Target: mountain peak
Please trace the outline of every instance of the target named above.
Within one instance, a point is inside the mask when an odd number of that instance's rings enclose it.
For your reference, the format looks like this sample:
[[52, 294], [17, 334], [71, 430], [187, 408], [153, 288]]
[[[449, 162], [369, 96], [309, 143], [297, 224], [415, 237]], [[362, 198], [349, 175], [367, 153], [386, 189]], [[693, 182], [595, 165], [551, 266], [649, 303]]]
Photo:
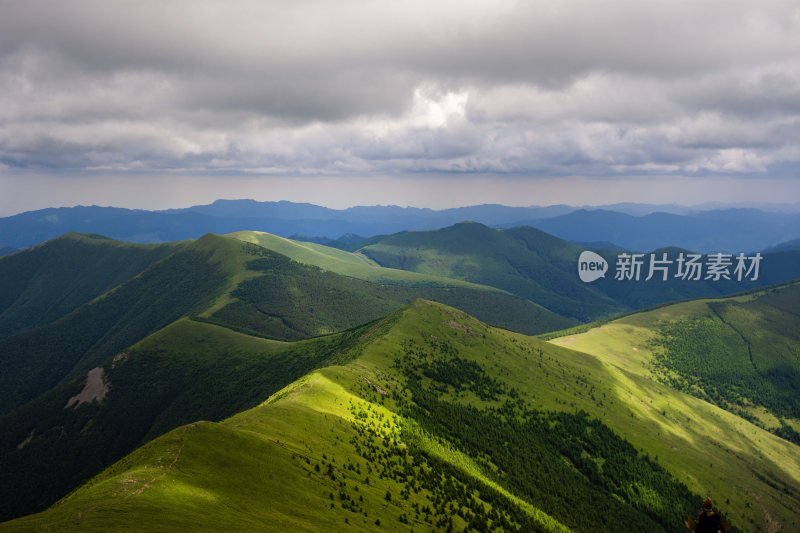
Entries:
[[73, 231], [66, 233], [56, 239], [88, 240], [92, 240], [113, 241], [114, 239], [106, 236], [94, 233], [85, 233]]
[[400, 318], [397, 324], [401, 327], [411, 326], [415, 327], [417, 332], [428, 335], [441, 337], [443, 333], [461, 332], [470, 335], [478, 333], [485, 333], [489, 326], [468, 314], [453, 307], [426, 299], [418, 298], [400, 311]]

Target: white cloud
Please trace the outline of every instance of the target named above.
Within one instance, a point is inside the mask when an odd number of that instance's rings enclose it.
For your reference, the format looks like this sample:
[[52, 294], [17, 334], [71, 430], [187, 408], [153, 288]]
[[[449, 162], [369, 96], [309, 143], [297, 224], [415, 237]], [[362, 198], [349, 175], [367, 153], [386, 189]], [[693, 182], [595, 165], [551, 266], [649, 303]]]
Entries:
[[735, 148], [736, 149], [724, 149], [720, 150], [712, 156], [705, 158], [697, 163], [688, 165], [688, 170], [698, 171], [699, 170], [708, 170], [714, 172], [754, 172], [758, 173], [766, 171], [766, 159], [752, 151]]
[[10, 168], [180, 170], [313, 173], [508, 172], [520, 174], [761, 173], [800, 163], [796, 147], [800, 144], [800, 17], [793, 1], [731, 1], [583, 2], [566, 0], [533, 2], [300, 2], [197, 2], [189, 10], [184, 2], [0, 2], [0, 163]]

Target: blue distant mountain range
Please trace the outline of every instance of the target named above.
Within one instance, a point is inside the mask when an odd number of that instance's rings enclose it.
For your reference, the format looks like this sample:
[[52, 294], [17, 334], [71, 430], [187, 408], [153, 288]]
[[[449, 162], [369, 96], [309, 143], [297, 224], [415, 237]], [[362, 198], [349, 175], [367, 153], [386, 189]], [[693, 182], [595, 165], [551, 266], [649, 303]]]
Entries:
[[199, 237], [209, 232], [221, 234], [242, 230], [259, 230], [283, 236], [304, 235], [306, 239], [330, 242], [348, 234], [346, 241], [352, 242], [354, 235], [368, 237], [408, 230], [436, 229], [467, 220], [502, 228], [530, 225], [566, 240], [606, 248], [649, 250], [669, 245], [701, 252], [752, 252], [778, 246], [797, 246], [791, 242], [800, 238], [800, 213], [774, 212], [751, 208], [716, 209], [693, 211], [681, 206], [663, 206], [666, 212], [652, 212], [660, 207], [641, 204], [620, 204], [612, 209], [581, 209], [565, 205], [541, 207], [513, 207], [498, 205], [481, 205], [441, 210], [392, 206], [362, 206], [339, 210], [305, 203], [280, 202], [259, 202], [252, 200], [218, 200], [211, 204], [161, 211], [135, 210], [111, 207], [85, 206], [53, 208], [27, 212], [0, 219], [0, 254], [31, 246], [71, 231], [94, 233], [132, 242], [165, 242]]

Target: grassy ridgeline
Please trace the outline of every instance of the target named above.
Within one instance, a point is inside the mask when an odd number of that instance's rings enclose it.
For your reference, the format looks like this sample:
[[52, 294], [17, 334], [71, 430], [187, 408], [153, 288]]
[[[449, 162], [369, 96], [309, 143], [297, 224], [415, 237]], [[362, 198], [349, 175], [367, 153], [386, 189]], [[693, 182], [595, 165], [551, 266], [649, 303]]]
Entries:
[[210, 235], [184, 247], [124, 284], [72, 312], [54, 323], [0, 340], [0, 363], [4, 370], [0, 378], [0, 413], [8, 412], [43, 393], [64, 380], [78, 376], [120, 351], [183, 316], [199, 312], [225, 291], [235, 267], [236, 254], [241, 244]]
[[467, 286], [444, 287], [434, 283], [416, 287], [403, 284], [379, 284], [323, 270], [315, 266], [298, 263], [270, 250], [258, 248], [253, 253], [259, 256], [248, 262], [247, 268], [260, 275], [243, 281], [231, 293], [233, 301], [210, 316], [210, 320], [229, 326], [241, 328], [277, 339], [296, 340], [343, 330], [384, 316], [421, 297], [457, 306], [493, 324], [531, 334], [569, 326], [572, 322], [526, 300], [496, 291], [482, 290]]
[[[234, 328], [285, 340], [295, 340], [349, 329], [392, 312], [421, 296], [461, 307], [494, 324], [532, 334], [570, 326], [574, 323], [533, 303], [502, 292], [455, 281], [449, 287], [439, 279], [413, 285], [383, 285], [342, 275], [292, 261], [287, 257], [253, 244], [210, 234], [194, 242], [186, 244], [126, 282], [54, 322], [0, 339], [0, 362], [5, 370], [0, 377], [0, 414], [20, 406], [65, 380], [77, 376], [180, 317], [197, 314], [211, 315], [210, 319]], [[116, 262], [146, 251], [145, 259], [154, 260], [174, 246], [157, 247], [134, 245], [89, 236], [68, 236], [41, 247], [68, 265], [63, 246], [87, 248], [102, 255], [110, 248], [103, 272], [111, 270]], [[46, 283], [49, 271], [67, 275], [48, 262], [33, 285]], [[8, 312], [32, 312], [39, 300], [31, 299], [30, 309], [20, 304], [8, 308]], [[96, 282], [101, 288], [117, 280], [100, 274]], [[35, 254], [27, 251], [2, 260], [0, 267], [13, 259]], [[85, 275], [74, 280], [77, 285], [90, 284], [91, 276]], [[83, 299], [89, 293], [76, 291]], [[50, 290], [39, 296], [53, 295]]]
[[[4, 465], [14, 465], [7, 485], [6, 516], [39, 509], [79, 481], [93, 474], [145, 440], [198, 417], [218, 419], [246, 406], [250, 397], [231, 392], [233, 404], [192, 394], [194, 382], [178, 379], [166, 384], [159, 375], [149, 379], [145, 371], [136, 378], [166, 394], [133, 418], [144, 422], [129, 425], [130, 434], [116, 435], [120, 413], [131, 413], [124, 402], [102, 412], [111, 425], [98, 423], [89, 406], [82, 407], [77, 418], [63, 408], [68, 398], [79, 392], [87, 371], [102, 364], [108, 367], [110, 358], [179, 318], [212, 310], [210, 320], [243, 332], [294, 340], [349, 329], [395, 311], [421, 295], [462, 306], [505, 326], [535, 332], [561, 327], [571, 323], [525, 300], [501, 293], [457, 284], [453, 287], [380, 285], [303, 265], [258, 246], [223, 237], [209, 235], [182, 248], [133, 279], [53, 323], [0, 340], [0, 361], [5, 367], [0, 379], [4, 435], [1, 453]], [[205, 370], [204, 350], [194, 350], [175, 360], [183, 366], [171, 369], [183, 376], [201, 376]], [[281, 385], [302, 375], [281, 366], [274, 379]], [[46, 437], [21, 451], [15, 448], [32, 433]], [[224, 375], [240, 385], [249, 378], [244, 366], [245, 376], [236, 376], [233, 367]], [[166, 364], [153, 353], [147, 360], [157, 369]], [[31, 418], [43, 421], [35, 431], [26, 424]], [[175, 343], [191, 345], [182, 335], [176, 335]], [[167, 328], [168, 336], [181, 330]], [[41, 462], [31, 450], [40, 450]], [[214, 384], [201, 381], [212, 391]], [[300, 364], [298, 372], [311, 368]], [[195, 364], [190, 354], [197, 353]], [[180, 393], [181, 401], [172, 397]], [[252, 394], [264, 393], [258, 388]], [[92, 420], [91, 432], [86, 426]]]
[[767, 424], [773, 431], [796, 444], [800, 442], [800, 365], [800, 284], [793, 284], [744, 298], [707, 302], [708, 313], [691, 315], [660, 325], [655, 339], [657, 368], [663, 371], [662, 379], [679, 389], [699, 396], [763, 426], [769, 416], [757, 416], [758, 409], [762, 409], [779, 424]]
[[132, 278], [160, 260], [175, 252], [185, 243], [170, 243], [159, 245], [135, 244], [117, 241], [96, 235], [69, 233], [60, 237], [0, 260], [0, 338], [56, 321], [73, 310]]
[[89, 402], [65, 409], [69, 399], [80, 392], [87, 380], [83, 376], [58, 387], [0, 420], [4, 430], [0, 438], [0, 468], [4, 473], [0, 487], [0, 517], [5, 519], [43, 509], [81, 482], [144, 443], [180, 425], [199, 420], [219, 420], [255, 405], [287, 384], [319, 366], [345, 361], [358, 351], [358, 346], [374, 334], [374, 325], [311, 341], [284, 343], [243, 335], [218, 326], [182, 319], [137, 344], [120, 356], [103, 364], [104, 379], [109, 389], [102, 402]]
[[[714, 407], [595, 357], [485, 325], [454, 309], [421, 301], [353, 336], [336, 365], [315, 370], [272, 395], [269, 400], [218, 424], [200, 423], [178, 428], [126, 457], [46, 512], [0, 526], [22, 532], [54, 527], [64, 530], [99, 531], [132, 528], [142, 531], [250, 530], [263, 529], [383, 531], [391, 530], [504, 527], [533, 531], [618, 531], [632, 520], [647, 531], [683, 531], [682, 515], [694, 512], [700, 500], [696, 488], [711, 492], [741, 531], [753, 529], [764, 511], [743, 503], [748, 494], [759, 493], [761, 505], [787, 528], [799, 518], [779, 502], [786, 497], [780, 486], [796, 486], [800, 477], [800, 458], [795, 447], [757, 428], [738, 426], [735, 417], [715, 414]], [[681, 432], [671, 430], [679, 406], [685, 404], [694, 412], [707, 414], [710, 425], [682, 424]], [[153, 351], [166, 358], [186, 343], [169, 334], [137, 357]], [[287, 346], [238, 335], [242, 342], [270, 346], [257, 359], [271, 359]], [[188, 338], [205, 345], [206, 324], [185, 323]], [[772, 486], [750, 475], [754, 467], [772, 482]], [[197, 395], [209, 394], [208, 385], [198, 388]], [[133, 355], [118, 371], [135, 361]], [[245, 389], [234, 385], [232, 395]]]
[[[419, 302], [387, 320], [341, 334], [289, 345], [183, 319], [139, 343], [115, 363], [98, 352], [79, 361], [63, 384], [3, 420], [2, 451], [6, 516], [39, 509], [129, 451], [177, 425], [201, 419], [219, 420], [252, 406], [291, 381], [300, 380], [273, 397], [274, 401], [220, 425], [202, 424], [173, 433], [126, 460], [44, 515], [13, 524], [104, 530], [127, 527], [119, 516], [120, 494], [135, 500], [131, 517], [154, 531], [164, 527], [167, 508], [177, 509], [169, 529], [229, 523], [244, 531], [263, 520], [313, 528], [348, 527], [365, 530], [422, 526], [446, 529], [445, 515], [454, 516], [454, 528], [507, 522], [528, 530], [561, 531], [566, 523], [579, 531], [590, 525], [561, 516], [587, 498], [616, 518], [600, 529], [614, 532], [619, 516], [645, 513], [643, 527], [666, 527], [697, 501], [681, 484], [696, 492], [728, 493], [736, 523], [755, 525], [767, 512], [787, 526], [793, 524], [799, 464], [795, 447], [733, 416], [653, 380], [644, 358], [655, 334], [645, 313], [603, 326], [633, 336], [572, 344], [588, 353], [574, 352], [506, 331], [493, 329], [453, 309]], [[258, 331], [264, 322], [243, 320], [269, 313], [287, 327], [282, 336], [324, 334], [327, 321], [339, 329], [370, 317], [350, 304], [360, 302], [372, 313], [388, 312], [416, 294], [434, 294], [476, 304], [484, 314], [519, 299], [488, 290], [470, 294], [468, 287], [381, 286], [296, 263], [257, 246], [209, 235], [192, 245], [192, 253], [176, 264], [211, 287], [195, 300], [178, 298], [188, 314], [199, 313], [242, 330]], [[180, 285], [180, 276], [170, 268], [161, 276], [136, 278], [149, 292], [138, 304], [124, 286], [93, 303], [97, 320], [136, 316], [133, 329], [122, 328], [106, 341], [129, 334], [129, 345], [154, 325], [149, 319], [167, 320], [175, 294], [196, 294]], [[82, 390], [86, 369], [102, 364], [111, 389], [102, 402], [65, 409], [66, 401]], [[178, 457], [193, 462], [164, 477], [175, 485], [150, 491], [149, 475]], [[398, 365], [412, 340], [427, 354], [416, 375]], [[658, 317], [682, 318], [703, 301], [657, 309]], [[314, 512], [300, 515], [289, 494], [315, 502]], [[244, 451], [275, 459], [276, 464], [259, 469]], [[245, 479], [253, 493], [243, 494], [225, 479]], [[771, 308], [792, 312], [792, 297], [770, 303]], [[243, 454], [216, 446], [228, 438], [241, 444]], [[771, 346], [776, 329], [750, 341]], [[625, 344], [627, 353], [586, 355]], [[224, 316], [235, 305], [255, 306], [240, 315]], [[545, 424], [568, 428], [547, 440]], [[592, 437], [596, 432], [615, 444], [604, 450]], [[519, 417], [514, 434], [506, 434], [509, 417]], [[745, 505], [753, 493], [761, 496], [759, 507]], [[427, 390], [438, 391], [436, 403], [424, 395]], [[530, 470], [511, 462], [524, 456]], [[341, 365], [307, 375], [308, 371], [333, 364]], [[552, 473], [552, 483], [532, 482]], [[108, 356], [123, 350], [105, 344]], [[527, 450], [540, 448], [544, 453], [528, 457]], [[90, 522], [69, 522], [90, 513]], [[531, 481], [514, 477], [528, 471]], [[692, 422], [699, 413], [705, 426]], [[319, 302], [308, 316], [310, 302]]]

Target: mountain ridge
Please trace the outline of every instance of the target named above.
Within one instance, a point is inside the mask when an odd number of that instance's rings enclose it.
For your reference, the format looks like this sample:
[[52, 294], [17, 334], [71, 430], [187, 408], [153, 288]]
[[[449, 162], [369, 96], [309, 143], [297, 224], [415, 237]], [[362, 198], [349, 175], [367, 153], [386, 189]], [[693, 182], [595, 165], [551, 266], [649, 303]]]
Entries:
[[37, 327], [55, 321], [80, 306], [134, 277], [144, 270], [177, 250], [186, 243], [167, 243], [159, 245], [131, 244], [97, 235], [71, 232], [19, 252], [0, 261], [0, 277], [3, 281], [0, 285], [0, 338], [16, 332]]
[[[657, 249], [641, 255], [641, 270], [638, 276], [620, 280], [613, 273], [619, 259], [618, 250], [597, 250], [609, 266], [606, 276], [591, 283], [583, 283], [577, 275], [578, 259], [584, 248], [530, 226], [522, 226], [506, 229], [494, 229], [475, 222], [464, 222], [440, 230], [411, 231], [385, 236], [377, 236], [362, 242], [355, 251], [383, 266], [460, 279], [499, 288], [535, 302], [554, 312], [582, 322], [586, 322], [630, 310], [649, 307], [660, 302], [690, 298], [720, 296], [756, 287], [779, 283], [800, 277], [800, 252], [781, 252], [763, 256], [758, 279], [727, 279], [711, 280], [706, 276], [699, 280], [685, 281], [674, 276], [679, 254], [688, 250], [673, 247]], [[674, 269], [665, 282], [659, 277], [646, 280], [651, 259], [660, 260], [663, 253], [668, 253], [668, 263]]]
[[[363, 401], [392, 410], [392, 419], [404, 420], [409, 432], [392, 433], [391, 455], [413, 448], [428, 468], [460, 468], [451, 482], [474, 487], [492, 501], [466, 505], [462, 527], [476, 520], [503, 520], [557, 529], [568, 495], [534, 487], [515, 473], [525, 471], [524, 465], [511, 467], [512, 456], [522, 457], [532, 446], [521, 447], [509, 457], [487, 440], [476, 440], [463, 430], [474, 422], [490, 434], [516, 428], [502, 439], [513, 443], [517, 434], [538, 440], [542, 421], [592, 434], [606, 432], [616, 451], [603, 450], [599, 443], [568, 431], [557, 438], [576, 439], [592, 461], [563, 443], [549, 462], [570, 464], [589, 480], [604, 479], [601, 465], [618, 453], [633, 461], [632, 450], [616, 438], [628, 439], [638, 457], [659, 456], [677, 484], [667, 498], [672, 515], [677, 517], [679, 482], [697, 493], [725, 490], [703, 455], [711, 455], [742, 491], [725, 510], [743, 524], [768, 512], [791, 525], [800, 462], [791, 443], [795, 418], [773, 410], [788, 430], [754, 409], [732, 410], [718, 398], [734, 403], [739, 397], [699, 396], [663, 376], [699, 377], [667, 359], [659, 372], [620, 354], [573, 350], [487, 325], [450, 306], [412, 298], [411, 290], [440, 295], [446, 303], [463, 290], [458, 306], [471, 305], [485, 314], [513, 311], [507, 305], [492, 307], [480, 298], [511, 298], [507, 294], [397, 270], [397, 284], [378, 287], [363, 280], [320, 268], [318, 261], [346, 272], [355, 265], [380, 273], [381, 269], [366, 257], [247, 231], [241, 240], [211, 234], [182, 246], [139, 276], [88, 303], [89, 308], [131, 301], [121, 314], [102, 311], [90, 322], [110, 330], [91, 340], [103, 350], [78, 351], [42, 395], [0, 418], [3, 434], [0, 461], [8, 475], [1, 500], [13, 506], [17, 496], [28, 504], [48, 495], [26, 511], [37, 510], [131, 450], [181, 425], [203, 419], [221, 420], [271, 394], [276, 403], [293, 380], [320, 379], [318, 388], [336, 403], [356, 393]], [[499, 231], [476, 223], [464, 223], [436, 232], [411, 232], [390, 236], [389, 243], [417, 252], [408, 259], [450, 272], [462, 252], [476, 242], [518, 271], [543, 272], [537, 265], [563, 265], [563, 272], [575, 281], [575, 255], [583, 249], [530, 227]], [[741, 308], [738, 303], [718, 310], [740, 329], [742, 316], [759, 328], [746, 334], [755, 347], [760, 335], [783, 343], [780, 331], [768, 326], [793, 309], [791, 296], [764, 307]], [[586, 484], [568, 471], [557, 472], [601, 500], [610, 494], [648, 509], [646, 520], [673, 521], [635, 494]], [[377, 511], [382, 521], [439, 524], [444, 512], [437, 502], [413, 500], [438, 510], [428, 515], [404, 508], [399, 516]], [[264, 339], [275, 324], [310, 337], [369, 321], [375, 321], [333, 334], [290, 343]], [[186, 292], [183, 281], [196, 290], [198, 281], [209, 284], [198, 301], [188, 297], [178, 313], [171, 291]], [[414, 491], [391, 470], [376, 502], [381, 509], [382, 491]], [[757, 510], [745, 509], [744, 494], [773, 494]], [[499, 478], [479, 458], [495, 454], [505, 465]], [[114, 241], [95, 235], [68, 235], [64, 239], [112, 245]], [[638, 338], [621, 341], [643, 356], [653, 351]], [[290, 254], [306, 253], [304, 265], [271, 249], [278, 243]], [[660, 307], [663, 313], [702, 304], [702, 299]], [[711, 431], [691, 422], [692, 412], [709, 419]], [[646, 462], [650, 481], [662, 475], [655, 462]], [[449, 259], [447, 263], [416, 245], [426, 243]], [[335, 408], [341, 424], [354, 423], [354, 416]], [[786, 294], [787, 286], [761, 289], [768, 294]], [[499, 501], [509, 510], [487, 518]], [[155, 268], [167, 268], [164, 279], [146, 273]], [[518, 417], [520, 426], [501, 424], [498, 420]], [[527, 261], [508, 251], [512, 248], [532, 255]], [[727, 332], [717, 337], [738, 351]], [[25, 339], [47, 339], [47, 328]], [[403, 286], [412, 278], [434, 285]], [[730, 433], [730, 445], [718, 439], [717, 432]], [[748, 480], [741, 473], [752, 470], [762, 477]], [[345, 397], [332, 383], [346, 381]], [[680, 464], [690, 465], [691, 476], [684, 478]], [[527, 476], [537, 480], [544, 474], [536, 469]], [[365, 339], [345, 348], [346, 339]], [[313, 307], [302, 299], [315, 294]], [[271, 439], [284, 441], [285, 435], [269, 434]], [[89, 392], [92, 379], [100, 388]], [[15, 366], [6, 364], [4, 378]], [[639, 312], [627, 320], [643, 320]], [[153, 320], [141, 318], [154, 310]], [[536, 440], [543, 450], [551, 444]]]
[[[482, 524], [524, 523], [529, 531], [618, 531], [617, 512], [610, 507], [588, 525], [584, 513], [564, 514], [562, 504], [573, 510], [592, 500], [555, 500], [523, 491], [498, 448], [467, 436], [480, 434], [480, 425], [464, 434], [461, 416], [468, 416], [472, 424], [491, 424], [493, 409], [534, 426], [520, 426], [516, 432], [531, 431], [539, 423], [522, 415], [532, 408], [553, 427], [586, 427], [605, 436], [598, 442], [617, 442], [620, 434], [634, 445], [606, 456], [585, 436], [554, 452], [562, 459], [520, 464], [520, 473], [537, 464], [556, 466], [567, 457], [573, 466], [559, 474], [588, 490], [603, 477], [592, 478], [593, 462], [581, 462], [580, 457], [604, 458], [606, 474], [627, 454], [658, 479], [665, 471], [723, 502], [726, 495], [732, 503], [721, 508], [741, 532], [768, 516], [768, 524], [789, 527], [799, 519], [791, 503], [799, 498], [800, 458], [797, 447], [707, 403], [591, 355], [489, 327], [455, 309], [418, 299], [386, 320], [375, 322], [374, 336], [348, 359], [312, 372], [265, 398], [260, 405], [218, 424], [195, 423], [172, 430], [103, 473], [47, 511], [0, 525], [0, 530], [26, 531], [57, 524], [64, 530], [93, 531], [135, 524], [140, 532], [163, 528], [168, 507], [170, 529], [181, 531], [227, 524], [228, 530], [249, 530], [256, 524], [284, 523], [300, 529], [328, 528], [369, 531], [426, 527], [446, 529], [448, 515], [457, 528]], [[700, 501], [664, 479], [656, 490], [676, 487], [668, 505], [665, 492], [644, 499], [635, 492], [622, 494], [622, 501], [640, 501], [641, 507], [623, 514], [669, 531], [683, 531], [682, 518]], [[455, 487], [469, 487], [475, 497], [465, 500], [421, 475], [430, 467]], [[701, 413], [711, 425], [680, 422], [682, 412]], [[494, 467], [484, 462], [476, 449], [490, 445]], [[722, 480], [716, 465], [745, 474]], [[449, 417], [425, 419], [423, 405], [431, 414], [449, 408]], [[568, 473], [574, 467], [589, 476], [582, 481]], [[754, 492], [761, 495], [758, 505], [744, 506]], [[293, 501], [312, 502], [301, 515]], [[557, 495], [559, 483], [544, 482]], [[457, 368], [462, 370], [447, 375], [440, 370]], [[414, 465], [405, 475], [402, 464]]]
[[541, 207], [513, 207], [490, 204], [439, 210], [392, 206], [359, 206], [339, 210], [308, 204], [286, 202], [257, 202], [253, 200], [219, 200], [211, 204], [159, 211], [135, 210], [109, 207], [81, 206], [70, 208], [51, 208], [0, 218], [0, 242], [4, 246], [23, 248], [70, 231], [105, 234], [117, 239], [141, 242], [162, 242], [198, 238], [208, 232], [222, 234], [245, 230], [265, 231], [283, 236], [304, 235], [311, 239], [336, 239], [347, 234], [371, 236], [409, 230], [425, 230], [441, 228], [466, 220], [473, 220], [491, 226], [507, 228], [529, 224], [568, 240], [581, 242], [610, 241], [629, 249], [644, 250], [667, 246], [678, 246], [705, 252], [729, 251], [753, 252], [800, 236], [800, 214], [781, 209], [777, 211], [763, 211], [753, 208], [735, 208], [721, 209], [717, 206], [679, 209], [675, 206], [660, 206], [670, 211], [658, 213], [659, 206], [640, 204], [618, 204], [595, 208], [582, 208], [560, 205]]
[[[731, 208], [702, 211], [684, 215], [655, 212], [638, 216], [600, 209], [592, 210], [581, 209], [562, 215], [543, 220], [518, 221], [511, 224], [503, 224], [499, 227], [511, 227], [515, 225], [530, 225], [567, 240], [576, 241], [610, 241], [632, 250], [645, 250], [667, 246], [675, 246], [705, 253], [727, 252], [732, 253], [750, 253], [797, 237], [800, 233], [800, 213], [768, 213], [754, 208]], [[764, 241], [769, 235], [769, 242]]]

